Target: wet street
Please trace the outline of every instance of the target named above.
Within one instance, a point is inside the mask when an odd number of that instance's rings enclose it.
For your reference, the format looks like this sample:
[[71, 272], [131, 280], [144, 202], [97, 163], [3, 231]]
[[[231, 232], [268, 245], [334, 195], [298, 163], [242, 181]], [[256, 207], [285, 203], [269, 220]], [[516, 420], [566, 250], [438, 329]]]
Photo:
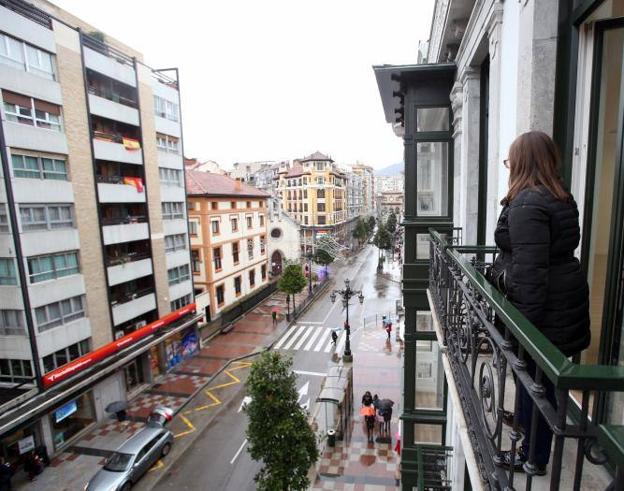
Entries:
[[[395, 331], [389, 342], [381, 325], [381, 315], [394, 313], [396, 299], [400, 297], [400, 286], [398, 280], [376, 275], [377, 249], [368, 245], [360, 254], [330, 267], [330, 277], [335, 281], [333, 288], [344, 288], [344, 279], [350, 279], [352, 288], [363, 291], [365, 299], [361, 306], [355, 297], [348, 308], [352, 334], [354, 405], [350, 420], [347, 438], [328, 451], [318, 462], [315, 489], [359, 489], [359, 485], [374, 484], [381, 489], [394, 489], [394, 472], [397, 460], [392, 451], [395, 443], [367, 445], [359, 414], [360, 400], [365, 389], [395, 401], [391, 435], [395, 435], [400, 411], [400, 382], [402, 362], [402, 344], [395, 340]], [[162, 490], [183, 489], [197, 489], [200, 482], [203, 489], [240, 491], [255, 489], [253, 478], [259, 467], [249, 456], [246, 450], [245, 430], [247, 425], [246, 417], [240, 406], [246, 393], [241, 382], [227, 405], [222, 406], [216, 418], [168, 470], [154, 489]], [[298, 374], [297, 383], [301, 403], [313, 413], [324, 377], [329, 367], [340, 363], [346, 340], [345, 332], [340, 330], [336, 348], [331, 345], [330, 330], [336, 328], [341, 328], [345, 319], [345, 311], [339, 297], [332, 305], [328, 290], [275, 343], [274, 349], [293, 358], [293, 370]], [[243, 382], [248, 371], [240, 371], [240, 377]]]

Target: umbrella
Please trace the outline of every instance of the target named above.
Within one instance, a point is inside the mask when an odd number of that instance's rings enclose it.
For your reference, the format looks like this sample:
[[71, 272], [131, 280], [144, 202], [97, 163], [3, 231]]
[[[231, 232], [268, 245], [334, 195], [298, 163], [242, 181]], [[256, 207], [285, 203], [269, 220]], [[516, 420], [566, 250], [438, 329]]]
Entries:
[[281, 308], [276, 306], [274, 306], [271, 310], [271, 312], [279, 313], [281, 312]]
[[372, 405], [370, 406], [363, 406], [360, 410], [360, 415], [363, 416], [374, 416], [375, 414], [375, 409]]
[[394, 404], [394, 402], [392, 400], [388, 399], [382, 399], [378, 401], [378, 406], [380, 409], [391, 408]]
[[127, 401], [116, 401], [111, 403], [106, 406], [105, 411], [109, 413], [115, 413], [126, 410], [128, 406], [128, 405]]

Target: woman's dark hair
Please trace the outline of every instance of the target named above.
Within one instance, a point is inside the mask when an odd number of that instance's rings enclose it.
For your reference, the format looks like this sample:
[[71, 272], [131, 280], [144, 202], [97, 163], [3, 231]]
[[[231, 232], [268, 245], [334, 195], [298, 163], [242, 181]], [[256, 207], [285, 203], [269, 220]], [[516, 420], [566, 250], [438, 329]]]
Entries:
[[516, 138], [510, 147], [508, 160], [510, 172], [509, 181], [509, 189], [506, 196], [500, 204], [510, 203], [523, 189], [544, 185], [558, 200], [567, 200], [570, 195], [565, 189], [559, 175], [560, 159], [558, 150], [552, 139], [545, 133], [541, 131], [531, 131], [522, 134]]

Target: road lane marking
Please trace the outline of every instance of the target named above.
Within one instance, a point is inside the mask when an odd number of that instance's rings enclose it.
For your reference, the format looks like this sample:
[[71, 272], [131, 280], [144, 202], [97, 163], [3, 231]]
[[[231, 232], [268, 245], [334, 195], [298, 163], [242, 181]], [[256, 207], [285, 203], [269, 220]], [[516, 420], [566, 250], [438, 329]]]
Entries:
[[193, 412], [201, 411], [208, 408], [216, 406], [221, 404], [221, 401], [213, 394], [212, 394], [210, 390], [206, 390], [205, 393], [209, 398], [213, 400], [213, 402], [206, 405], [203, 405], [198, 407], [191, 411], [186, 411], [185, 414], [187, 414]]
[[290, 338], [293, 334], [295, 330], [295, 328], [290, 328], [280, 339], [274, 346], [274, 350], [280, 349], [280, 348], [284, 342]]
[[196, 430], [192, 423], [182, 414], [179, 415], [182, 421], [186, 424], [189, 429], [180, 433], [174, 435], [174, 438], [178, 438], [185, 435], [195, 432]]
[[324, 377], [328, 374], [326, 373], [321, 372], [317, 372], [298, 370], [293, 370], [293, 373], [295, 373], [299, 375], [304, 375], [315, 376]]
[[293, 350], [297, 350], [301, 347], [308, 337], [313, 331], [312, 326], [309, 327], [311, 328], [305, 329], [304, 335], [300, 337], [299, 341], [294, 345]]
[[314, 334], [313, 335], [309, 340], [305, 347], [304, 348], [305, 351], [308, 351], [311, 347], [318, 336], [318, 335], [322, 333], [325, 328], [323, 327], [319, 327], [314, 330]]
[[297, 326], [296, 331], [290, 338], [288, 342], [284, 345], [282, 349], [286, 350], [290, 348], [301, 334], [305, 332], [305, 326]]
[[337, 345], [336, 352], [338, 353], [342, 352], [346, 341], [346, 331], [341, 332], [341, 336], [339, 341]]
[[321, 325], [324, 323], [321, 321], [313, 321], [301, 320], [301, 323], [304, 324], [310, 324]]
[[336, 304], [333, 304], [325, 318], [323, 319], [322, 323], [325, 324], [327, 320], [338, 303], [334, 303]]
[[320, 351], [321, 347], [323, 346], [325, 342], [328, 338], [331, 332], [331, 329], [326, 329], [326, 330], [315, 347], [314, 351]]
[[242, 451], [245, 446], [248, 442], [247, 439], [245, 439], [236, 453], [230, 462], [231, 465], [234, 464], [234, 463]]

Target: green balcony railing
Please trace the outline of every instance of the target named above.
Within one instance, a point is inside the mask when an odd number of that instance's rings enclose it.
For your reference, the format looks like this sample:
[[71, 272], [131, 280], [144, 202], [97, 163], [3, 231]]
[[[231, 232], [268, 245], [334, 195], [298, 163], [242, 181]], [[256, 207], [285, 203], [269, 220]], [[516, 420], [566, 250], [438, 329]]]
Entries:
[[[588, 488], [584, 481], [585, 460], [594, 465], [607, 466], [615, 477], [603, 472], [610, 484], [602, 487], [608, 489], [624, 489], [624, 427], [601, 425], [591, 420], [589, 413], [590, 399], [607, 393], [624, 391], [624, 367], [576, 364], [568, 359], [495, 288], [484, 277], [485, 268], [495, 259], [496, 247], [457, 246], [435, 231], [430, 231], [431, 244], [429, 289], [435, 314], [439, 321], [455, 385], [458, 391], [481, 476], [491, 489], [514, 489], [514, 481], [519, 482], [517, 474], [501, 466], [501, 452], [510, 448], [515, 456], [523, 430], [534, 436], [537, 430], [537, 413], [541, 414], [554, 434], [550, 465], [550, 489], [598, 489], [594, 483]], [[533, 414], [531, 428], [521, 428], [518, 419], [519, 388], [523, 386], [533, 400]], [[534, 438], [531, 438], [528, 460], [524, 467], [526, 472], [525, 489], [531, 490], [536, 475]], [[580, 417], [570, 418], [571, 390], [580, 400]], [[553, 384], [555, 400], [545, 397], [545, 377]], [[513, 411], [514, 416], [509, 429], [503, 427], [505, 411]], [[567, 447], [565, 467], [566, 479], [562, 481], [564, 446], [567, 442], [574, 447]], [[527, 369], [528, 356], [536, 363], [535, 375], [531, 375]], [[507, 376], [509, 371], [513, 372], [513, 380]]]

